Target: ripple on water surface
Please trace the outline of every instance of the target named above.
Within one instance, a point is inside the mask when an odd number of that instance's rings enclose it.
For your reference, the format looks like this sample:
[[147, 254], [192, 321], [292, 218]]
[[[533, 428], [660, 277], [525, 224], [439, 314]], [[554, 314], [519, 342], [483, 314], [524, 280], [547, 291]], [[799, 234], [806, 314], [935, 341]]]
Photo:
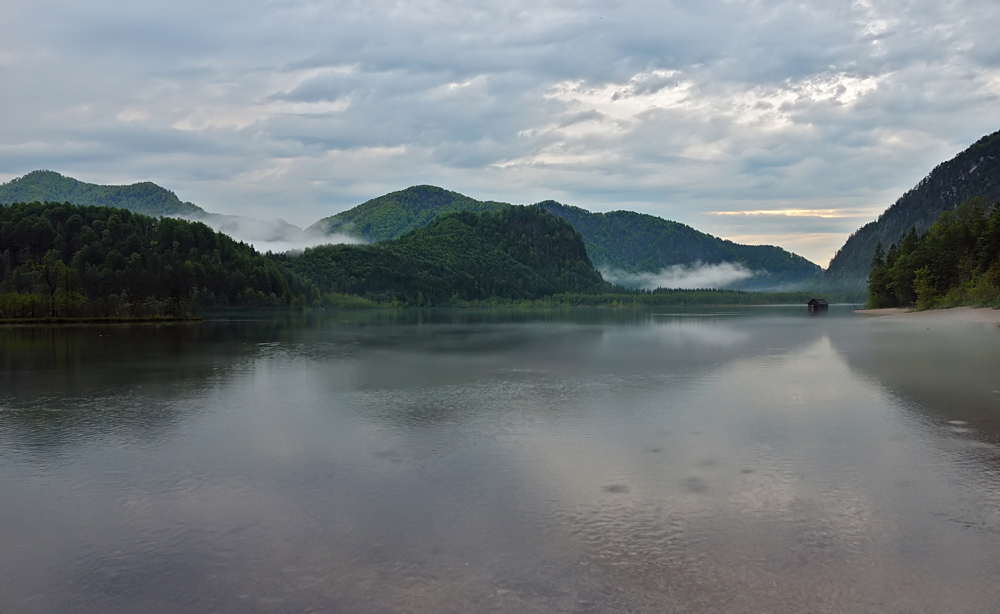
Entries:
[[[838, 316], [816, 319], [776, 312], [648, 317], [498, 321], [405, 323], [381, 314], [370, 323], [355, 315], [345, 323], [219, 323], [181, 333], [148, 329], [98, 340], [86, 332], [20, 338], [0, 348], [7, 366], [0, 408], [0, 535], [0, 611], [367, 612], [992, 612], [1000, 601], [1000, 455], [988, 425], [996, 403], [995, 385], [962, 374], [1000, 363], [1000, 341], [981, 331], [953, 343], [936, 332], [908, 331]], [[950, 358], [914, 378], [913, 371], [942, 351]]]

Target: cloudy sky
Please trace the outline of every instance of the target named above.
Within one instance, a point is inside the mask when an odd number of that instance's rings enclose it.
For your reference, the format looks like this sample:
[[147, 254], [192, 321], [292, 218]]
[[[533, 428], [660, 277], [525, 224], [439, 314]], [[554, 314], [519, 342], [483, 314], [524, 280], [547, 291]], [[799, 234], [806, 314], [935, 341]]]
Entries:
[[414, 1], [186, 0], [7, 0], [0, 26], [0, 181], [45, 167], [95, 184], [153, 181], [211, 211], [287, 220], [302, 226], [378, 195], [416, 184], [434, 184], [479, 198], [527, 204], [548, 198], [598, 211], [630, 209], [659, 215], [740, 242], [779, 244], [824, 265], [850, 232], [870, 220], [937, 165], [1000, 126], [1000, 3], [986, 0], [859, 0], [618, 2], [607, 0]]

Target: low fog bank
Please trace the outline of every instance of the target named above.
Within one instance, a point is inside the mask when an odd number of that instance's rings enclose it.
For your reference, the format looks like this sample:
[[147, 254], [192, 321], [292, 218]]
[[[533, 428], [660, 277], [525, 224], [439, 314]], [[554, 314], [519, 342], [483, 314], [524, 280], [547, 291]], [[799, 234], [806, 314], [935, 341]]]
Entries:
[[321, 245], [342, 244], [364, 244], [365, 242], [355, 237], [344, 234], [334, 234], [325, 236], [305, 235], [298, 241], [268, 241], [239, 239], [250, 244], [259, 252], [289, 253], [293, 255], [301, 253], [304, 249]]
[[987, 307], [982, 308], [970, 307], [957, 307], [945, 309], [937, 309], [922, 311], [912, 311], [906, 308], [892, 308], [859, 310], [858, 313], [872, 317], [877, 317], [879, 322], [901, 322], [921, 324], [946, 325], [986, 325], [992, 329], [993, 325], [1000, 326], [1000, 310]]
[[601, 269], [600, 272], [605, 280], [614, 284], [632, 288], [651, 290], [659, 288], [681, 289], [730, 288], [742, 281], [748, 280], [755, 276], [755, 272], [738, 263], [703, 264], [699, 262], [689, 265], [675, 265], [662, 269], [658, 272], [650, 272], [632, 273], [615, 269]]
[[260, 252], [277, 252], [300, 251], [305, 248], [330, 244], [360, 244], [366, 242], [359, 238], [345, 234], [323, 234], [303, 229], [280, 219], [272, 220], [264, 220], [240, 216], [214, 214], [210, 213], [202, 216], [186, 216], [181, 218], [204, 223], [215, 230], [251, 245]]

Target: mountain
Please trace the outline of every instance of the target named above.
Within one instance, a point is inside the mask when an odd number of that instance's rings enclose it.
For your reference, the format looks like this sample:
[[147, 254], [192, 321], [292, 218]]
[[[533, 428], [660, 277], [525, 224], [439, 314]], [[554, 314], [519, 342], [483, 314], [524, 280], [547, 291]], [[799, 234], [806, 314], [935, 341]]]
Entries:
[[189, 202], [183, 202], [171, 191], [151, 182], [143, 182], [125, 186], [103, 185], [85, 183], [52, 171], [37, 170], [0, 186], [0, 204], [47, 202], [69, 203], [82, 206], [101, 206], [119, 208], [146, 215], [177, 217], [201, 221], [214, 229], [248, 242], [281, 243], [294, 243], [303, 241], [302, 229], [282, 220], [267, 221], [246, 217], [211, 213]]
[[954, 210], [962, 203], [976, 196], [982, 196], [992, 203], [1000, 199], [1000, 131], [982, 138], [952, 159], [939, 165], [913, 188], [905, 193], [876, 220], [864, 226], [854, 233], [832, 259], [825, 275], [825, 282], [830, 286], [864, 287], [876, 248], [880, 242], [886, 251], [891, 244], [898, 243], [912, 227], [920, 234], [927, 230], [943, 212]]
[[0, 204], [10, 204], [18, 202], [67, 202], [83, 206], [104, 206], [127, 209], [134, 212], [154, 216], [181, 216], [196, 217], [207, 212], [190, 202], [182, 202], [174, 193], [151, 182], [145, 182], [124, 186], [99, 185], [81, 182], [52, 171], [38, 170], [0, 185]]
[[458, 193], [427, 185], [420, 185], [377, 197], [341, 213], [322, 219], [305, 229], [306, 234], [332, 235], [343, 234], [359, 238], [367, 242], [378, 242], [393, 239], [428, 223], [438, 214], [462, 211], [478, 212], [493, 211], [509, 206], [505, 203], [476, 200]]
[[432, 219], [429, 223], [395, 239], [369, 245], [329, 245], [307, 249], [298, 256], [277, 256], [292, 270], [316, 284], [321, 292], [351, 294], [378, 301], [393, 301], [413, 305], [444, 305], [487, 300], [529, 300], [566, 292], [596, 292], [610, 289], [590, 262], [581, 236], [567, 222], [536, 207], [506, 206], [496, 211], [444, 213]]
[[820, 267], [802, 257], [775, 246], [748, 246], [717, 238], [680, 223], [666, 220], [655, 216], [628, 211], [597, 213], [551, 201], [545, 201], [536, 205], [568, 221], [583, 237], [593, 263], [601, 271], [627, 273], [658, 272], [668, 267], [728, 263], [756, 273], [753, 277], [726, 283], [729, 288], [776, 288], [816, 280], [823, 273]]
[[[747, 289], [775, 289], [813, 281], [822, 274], [820, 267], [799, 256], [774, 246], [747, 246], [716, 238], [684, 225], [653, 216], [624, 211], [598, 214], [552, 201], [546, 201], [535, 205], [566, 220], [583, 236], [589, 256], [596, 267], [624, 285], [656, 287], [657, 279], [646, 279], [641, 274], [657, 274], [671, 267], [693, 267], [697, 265], [730, 265], [729, 276], [714, 280], [714, 285]], [[305, 230], [306, 234], [332, 235], [345, 234], [373, 242], [389, 240], [426, 224], [438, 214], [459, 211], [496, 211], [512, 206], [506, 203], [478, 200], [437, 187], [424, 185], [410, 188], [373, 199], [337, 215], [325, 218]]]

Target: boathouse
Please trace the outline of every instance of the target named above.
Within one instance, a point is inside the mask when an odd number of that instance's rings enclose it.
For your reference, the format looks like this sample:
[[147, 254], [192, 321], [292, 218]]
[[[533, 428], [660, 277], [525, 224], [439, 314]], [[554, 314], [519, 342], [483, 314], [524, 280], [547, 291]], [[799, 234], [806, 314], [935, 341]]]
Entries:
[[807, 304], [809, 311], [814, 312], [828, 309], [829, 305], [825, 299], [821, 298], [812, 298]]

